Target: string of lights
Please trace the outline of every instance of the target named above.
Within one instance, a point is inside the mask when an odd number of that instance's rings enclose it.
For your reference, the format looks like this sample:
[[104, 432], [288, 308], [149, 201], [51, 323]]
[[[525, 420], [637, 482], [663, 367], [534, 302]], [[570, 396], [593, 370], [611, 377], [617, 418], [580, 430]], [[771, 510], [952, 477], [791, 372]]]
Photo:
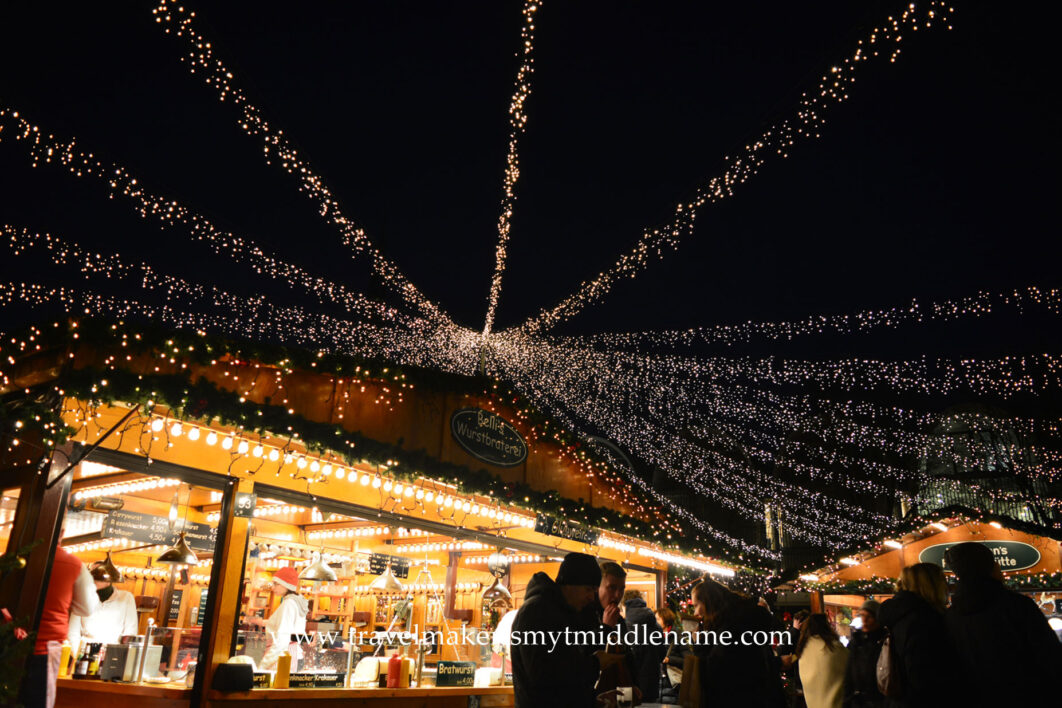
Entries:
[[6, 134], [27, 145], [33, 167], [52, 164], [62, 165], [69, 174], [79, 177], [92, 177], [105, 183], [110, 197], [120, 196], [130, 200], [137, 213], [143, 218], [153, 217], [165, 227], [184, 226], [193, 240], [202, 242], [215, 253], [247, 266], [257, 274], [266, 276], [308, 293], [323, 304], [337, 304], [352, 312], [375, 316], [385, 319], [398, 319], [399, 312], [393, 307], [372, 301], [358, 293], [351, 292], [344, 286], [313, 275], [297, 265], [285, 262], [247, 237], [219, 229], [208, 219], [176, 201], [152, 192], [124, 166], [106, 163], [91, 152], [80, 150], [77, 138], [64, 142], [53, 135], [43, 133], [39, 126], [31, 124], [16, 110], [0, 106], [0, 141]]
[[219, 101], [240, 107], [239, 127], [249, 137], [261, 137], [264, 157], [267, 165], [276, 166], [299, 179], [299, 190], [316, 204], [320, 216], [337, 228], [345, 245], [351, 248], [356, 256], [365, 252], [371, 259], [373, 271], [387, 287], [437, 325], [454, 325], [446, 313], [419, 291], [371, 242], [363, 228], [343, 214], [339, 203], [323, 179], [299, 153], [280, 129], [273, 126], [234, 82], [234, 73], [216, 56], [212, 42], [193, 28], [195, 13], [181, 6], [173, 7], [166, 0], [162, 0], [151, 12], [166, 34], [172, 34], [187, 41], [188, 52], [182, 59], [188, 66], [191, 73], [201, 72], [204, 76], [204, 83], [216, 90]]
[[913, 298], [908, 304], [879, 309], [869, 309], [850, 314], [813, 315], [800, 320], [756, 323], [752, 322], [675, 330], [628, 333], [605, 333], [579, 337], [557, 338], [558, 343], [618, 350], [628, 349], [637, 351], [703, 344], [718, 344], [729, 346], [760, 340], [772, 341], [792, 341], [802, 337], [826, 334], [850, 335], [865, 333], [884, 328], [897, 328], [905, 325], [952, 321], [967, 318], [981, 318], [1010, 311], [1020, 316], [1031, 310], [1040, 310], [1062, 316], [1062, 289], [1029, 287], [994, 293], [982, 291], [970, 296], [925, 303]]
[[521, 333], [532, 334], [548, 330], [577, 314], [587, 306], [602, 299], [618, 281], [633, 278], [653, 261], [663, 258], [665, 251], [677, 249], [684, 235], [691, 233], [699, 209], [732, 196], [737, 188], [759, 172], [769, 158], [786, 158], [796, 142], [819, 137], [827, 114], [832, 107], [846, 100], [859, 66], [873, 60], [887, 60], [894, 63], [901, 52], [902, 42], [909, 30], [917, 34], [919, 29], [951, 28], [950, 18], [954, 10], [945, 3], [933, 0], [920, 12], [912, 2], [898, 17], [891, 16], [867, 33], [850, 53], [821, 76], [815, 87], [803, 93], [793, 115], [771, 125], [757, 138], [749, 142], [738, 155], [725, 157], [723, 171], [696, 189], [691, 199], [677, 203], [673, 220], [665, 226], [645, 230], [633, 248], [620, 256], [613, 266], [581, 284], [577, 291], [552, 308], [547, 308], [517, 328]]
[[541, 3], [534, 0], [526, 0], [522, 11], [523, 21], [521, 28], [521, 47], [517, 54], [521, 59], [509, 108], [510, 129], [500, 215], [498, 221], [498, 241], [495, 254], [495, 268], [492, 276], [483, 335], [485, 340], [490, 336], [493, 325], [507, 259], [507, 247], [510, 236], [511, 222], [515, 201], [515, 186], [519, 176], [518, 143], [525, 131], [527, 120], [525, 105], [531, 93], [531, 76], [534, 71], [533, 53], [535, 21]]

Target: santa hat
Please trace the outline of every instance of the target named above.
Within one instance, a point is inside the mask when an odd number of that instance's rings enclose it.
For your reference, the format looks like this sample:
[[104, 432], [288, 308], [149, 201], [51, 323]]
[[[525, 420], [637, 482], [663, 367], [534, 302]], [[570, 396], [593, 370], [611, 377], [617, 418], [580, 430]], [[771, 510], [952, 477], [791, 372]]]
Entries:
[[292, 591], [297, 591], [299, 577], [294, 567], [286, 566], [277, 570], [273, 577], [273, 582], [280, 585], [285, 588]]

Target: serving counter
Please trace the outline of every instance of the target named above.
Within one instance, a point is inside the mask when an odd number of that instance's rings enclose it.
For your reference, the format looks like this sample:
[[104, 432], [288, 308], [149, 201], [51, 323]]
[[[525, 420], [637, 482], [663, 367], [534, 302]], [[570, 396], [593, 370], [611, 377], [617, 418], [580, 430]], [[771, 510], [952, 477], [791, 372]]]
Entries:
[[207, 690], [205, 703], [209, 706], [232, 706], [236, 708], [262, 708], [290, 706], [293, 701], [310, 703], [321, 708], [350, 705], [350, 700], [357, 700], [360, 706], [378, 706], [390, 708], [411, 708], [425, 706], [436, 708], [464, 708], [475, 705], [485, 708], [499, 708], [514, 706], [513, 688], [509, 686], [475, 688], [453, 687], [433, 687], [398, 689], [267, 689], [228, 693]]

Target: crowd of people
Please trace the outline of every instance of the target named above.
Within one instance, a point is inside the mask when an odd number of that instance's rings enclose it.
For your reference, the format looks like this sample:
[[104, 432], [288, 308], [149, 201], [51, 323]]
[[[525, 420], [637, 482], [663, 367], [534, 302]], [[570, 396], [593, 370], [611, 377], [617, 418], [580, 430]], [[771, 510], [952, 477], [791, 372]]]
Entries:
[[[1062, 643], [1033, 599], [1007, 589], [990, 550], [981, 543], [962, 543], [948, 550], [945, 562], [956, 578], [951, 596], [942, 567], [925, 562], [903, 568], [894, 596], [882, 603], [867, 599], [856, 613], [860, 621], [845, 644], [826, 614], [799, 611], [788, 626], [776, 618], [765, 604], [707, 578], [692, 587], [690, 599], [700, 632], [683, 634], [681, 622], [669, 608], [651, 611], [639, 591], [625, 589], [626, 574], [619, 565], [574, 552], [564, 559], [555, 579], [537, 572], [513, 624], [514, 633], [552, 632], [595, 640], [547, 644], [524, 642], [512, 646], [514, 690], [518, 708], [625, 705], [626, 687], [630, 687], [632, 705], [654, 702], [717, 708], [908, 708], [952, 704], [966, 706], [1035, 706], [1059, 704], [1057, 680], [1062, 674]], [[765, 637], [772, 641], [737, 641], [745, 637]], [[633, 635], [638, 641], [611, 641]]]

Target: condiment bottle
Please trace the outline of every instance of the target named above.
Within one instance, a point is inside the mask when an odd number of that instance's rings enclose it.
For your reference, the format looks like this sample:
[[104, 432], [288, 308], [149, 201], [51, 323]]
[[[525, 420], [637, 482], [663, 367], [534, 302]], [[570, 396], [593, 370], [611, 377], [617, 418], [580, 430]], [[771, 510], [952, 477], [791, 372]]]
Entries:
[[410, 687], [410, 679], [412, 663], [412, 659], [408, 657], [409, 647], [408, 645], [403, 648], [403, 656], [401, 660], [400, 670], [399, 685], [400, 688], [406, 688]]
[[98, 643], [93, 643], [90, 647], [90, 660], [88, 670], [88, 678], [99, 678], [100, 660], [100, 655], [102, 647], [102, 644]]
[[397, 650], [390, 658], [388, 662], [387, 679], [387, 688], [399, 688], [402, 670], [404, 662]]
[[75, 665], [73, 678], [78, 679], [83, 679], [87, 677], [90, 661], [87, 642], [82, 644], [82, 645], [80, 654]]
[[70, 656], [72, 649], [69, 639], [62, 642], [61, 655], [59, 669], [59, 677], [66, 677], [69, 673]]
[[289, 681], [291, 661], [291, 656], [289, 652], [285, 651], [278, 657], [277, 662], [276, 674], [273, 683], [273, 688], [289, 688]]

